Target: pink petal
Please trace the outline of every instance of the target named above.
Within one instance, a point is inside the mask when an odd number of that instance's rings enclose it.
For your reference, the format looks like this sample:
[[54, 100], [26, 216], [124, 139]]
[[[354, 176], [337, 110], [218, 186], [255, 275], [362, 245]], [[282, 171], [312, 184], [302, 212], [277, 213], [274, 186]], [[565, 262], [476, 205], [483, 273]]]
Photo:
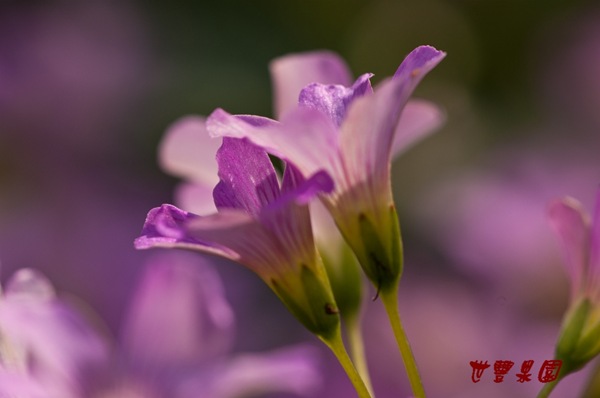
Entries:
[[589, 285], [595, 290], [596, 300], [600, 301], [600, 189], [599, 189], [596, 196], [596, 201], [592, 223], [591, 238], [591, 245], [588, 276], [590, 280]]
[[233, 313], [224, 297], [223, 287], [218, 276], [212, 268], [198, 257], [179, 252], [162, 253], [158, 256], [152, 258], [135, 293], [124, 327], [123, 341], [124, 349], [135, 362], [152, 366], [181, 366], [200, 360], [206, 360], [226, 352], [232, 340], [233, 326]]
[[440, 127], [445, 122], [445, 114], [438, 106], [428, 101], [415, 99], [408, 102], [403, 110], [395, 130], [392, 146], [392, 159], [396, 158], [422, 139], [426, 137]]
[[265, 127], [257, 127], [220, 109], [215, 110], [208, 119], [207, 126], [211, 135], [241, 138], [247, 138], [270, 153], [294, 164], [305, 176], [312, 175], [321, 170], [325, 171], [332, 176], [340, 173], [339, 167], [336, 167], [338, 155], [337, 144], [337, 131], [331, 120], [321, 113], [315, 110], [298, 107], [285, 115], [280, 124], [272, 123]]
[[369, 95], [356, 99], [350, 107], [346, 119], [342, 124], [340, 136], [341, 149], [349, 175], [348, 182], [352, 186], [365, 181], [372, 177], [377, 185], [389, 179], [389, 166], [391, 149], [393, 138], [400, 115], [406, 103], [421, 79], [445, 57], [445, 53], [441, 52], [430, 46], [421, 46], [412, 51], [404, 60], [396, 72], [392, 80], [386, 80], [377, 87], [374, 95]]
[[370, 79], [374, 74], [366, 73], [358, 78], [352, 87], [347, 87], [340, 85], [336, 85], [317, 83], [310, 84], [301, 91], [299, 98], [299, 105], [318, 110], [329, 117], [336, 126], [340, 126], [347, 112], [348, 107], [355, 99], [365, 95], [372, 94], [373, 91], [371, 86]]
[[55, 291], [50, 281], [41, 273], [33, 269], [26, 268], [16, 271], [10, 279], [6, 282], [4, 294], [6, 299], [29, 299], [37, 301], [42, 301], [49, 300], [55, 297]]
[[548, 210], [548, 214], [550, 222], [561, 242], [566, 265], [571, 278], [572, 286], [572, 296], [580, 293], [586, 274], [587, 264], [590, 245], [590, 233], [589, 218], [578, 201], [572, 198], [568, 198], [551, 203]]
[[346, 190], [372, 179], [379, 183], [386, 184], [389, 179], [389, 167], [392, 138], [399, 118], [401, 101], [405, 94], [401, 82], [388, 79], [378, 86], [374, 94], [359, 98], [351, 105], [348, 113], [341, 127], [340, 136], [340, 144], [346, 172], [345, 187], [336, 187], [337, 191]]
[[240, 210], [224, 209], [218, 213], [211, 216], [197, 218], [190, 222], [186, 228], [190, 237], [198, 241], [206, 242], [208, 244], [192, 247], [197, 250], [209, 253], [214, 252], [215, 248], [220, 248], [222, 252], [221, 256], [234, 260], [246, 266], [263, 278], [281, 271], [280, 267], [290, 265], [285, 261], [286, 255], [273, 241], [274, 237], [252, 216]]
[[214, 185], [210, 186], [200, 183], [182, 183], [177, 186], [174, 195], [177, 206], [189, 212], [200, 215], [212, 214], [218, 211], [214, 203], [213, 194]]
[[[196, 220], [204, 220], [203, 222], [208, 225], [212, 222], [219, 223], [213, 219], [219, 219], [219, 214], [203, 217], [184, 211], [172, 205], [166, 204], [150, 210], [147, 216], [140, 236], [133, 242], [136, 249], [147, 249], [160, 247], [165, 248], [179, 248], [193, 250], [216, 255], [233, 260], [237, 260], [240, 256], [224, 247], [214, 244], [209, 241], [198, 240], [189, 233], [188, 228], [189, 224]], [[243, 212], [243, 219], [246, 221], [251, 217]]]
[[[5, 297], [0, 304], [0, 324], [2, 328], [4, 353], [3, 363], [8, 369], [29, 370], [35, 378], [43, 384], [76, 392], [83, 387], [84, 371], [103, 365], [107, 359], [108, 349], [105, 343], [85, 321], [81, 316], [70, 307], [56, 299], [48, 298], [46, 293], [39, 295], [39, 280], [33, 283], [31, 276], [26, 286], [11, 286], [11, 294]], [[32, 294], [25, 293], [33, 284], [38, 285], [31, 290]], [[23, 281], [14, 281], [10, 284], [21, 284]]]
[[278, 58], [271, 62], [270, 69], [273, 86], [275, 115], [278, 120], [283, 114], [297, 106], [300, 92], [304, 87], [312, 83], [337, 84], [348, 86], [352, 83], [351, 73], [343, 59], [336, 54], [328, 51], [318, 51], [313, 52], [293, 54]]
[[238, 397], [250, 392], [257, 396], [272, 393], [291, 393], [301, 396], [313, 396], [315, 389], [321, 382], [317, 367], [317, 352], [310, 346], [295, 346], [264, 353], [239, 355], [231, 360], [215, 382], [214, 389], [215, 396], [224, 397]]
[[256, 216], [261, 212], [262, 208], [275, 201], [280, 195], [279, 184], [275, 170], [266, 152], [257, 146], [246, 140], [227, 137], [223, 139], [223, 143], [217, 152], [217, 160], [219, 167], [218, 173], [220, 180], [213, 192], [214, 202], [218, 209], [231, 208], [240, 209], [251, 215]]
[[221, 139], [210, 137], [205, 126], [205, 119], [197, 116], [188, 116], [177, 121], [169, 127], [159, 147], [159, 162], [162, 169], [170, 174], [212, 187], [218, 183], [217, 170], [217, 163], [215, 157], [217, 150], [221, 144]]
[[320, 252], [325, 254], [334, 264], [339, 264], [342, 259], [341, 257], [344, 240], [332, 217], [321, 201], [315, 201], [310, 204], [310, 213], [312, 226], [316, 243]]

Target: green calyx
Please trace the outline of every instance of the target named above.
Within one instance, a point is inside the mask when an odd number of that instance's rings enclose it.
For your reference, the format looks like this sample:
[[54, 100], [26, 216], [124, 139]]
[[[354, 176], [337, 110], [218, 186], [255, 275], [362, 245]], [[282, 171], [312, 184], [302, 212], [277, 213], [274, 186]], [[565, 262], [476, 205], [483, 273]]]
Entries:
[[290, 311], [309, 331], [318, 336], [323, 338], [327, 338], [334, 334], [338, 330], [340, 322], [339, 310], [334, 299], [333, 294], [329, 285], [326, 275], [317, 275], [317, 271], [313, 270], [305, 265], [300, 265], [299, 280], [294, 280], [294, 289], [287, 289], [285, 284], [275, 279], [271, 279], [269, 284], [273, 290]]
[[568, 313], [563, 323], [563, 328], [559, 337], [556, 348], [556, 354], [557, 358], [563, 360], [564, 374], [570, 373], [583, 367], [600, 353], [600, 322], [594, 315], [594, 308], [589, 299], [585, 298], [578, 302]]
[[378, 291], [387, 291], [396, 287], [403, 269], [403, 251], [399, 224], [397, 214], [394, 206], [392, 205], [388, 214], [389, 220], [387, 231], [381, 231], [381, 227], [378, 228], [364, 213], [359, 214], [358, 219], [358, 224], [363, 247], [362, 253], [357, 253], [359, 260], [364, 271], [367, 276], [376, 287]]
[[327, 257], [323, 251], [322, 257], [328, 277], [340, 314], [343, 319], [350, 317], [357, 316], [360, 310], [362, 299], [362, 283], [359, 265], [349, 247], [344, 243], [340, 249], [340, 255], [338, 259], [334, 260]]

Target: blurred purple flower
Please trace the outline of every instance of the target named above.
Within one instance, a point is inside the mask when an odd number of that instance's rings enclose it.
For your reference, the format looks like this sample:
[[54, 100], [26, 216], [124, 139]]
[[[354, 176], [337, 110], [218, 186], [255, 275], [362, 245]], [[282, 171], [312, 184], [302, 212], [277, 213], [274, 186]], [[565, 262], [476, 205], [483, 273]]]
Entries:
[[551, 223], [561, 242], [566, 266], [570, 276], [572, 301], [575, 301], [582, 297], [589, 298], [593, 304], [600, 305], [600, 192], [597, 194], [594, 215], [592, 219], [584, 209], [580, 202], [570, 197], [555, 201], [549, 206], [548, 215]]
[[54, 291], [48, 280], [34, 270], [24, 268], [15, 273], [5, 286], [0, 302], [0, 396], [69, 398], [84, 396], [87, 378], [107, 360], [107, 345], [83, 319], [64, 302], [56, 298]]
[[[321, 197], [372, 281], [381, 283], [379, 272], [391, 273], [394, 281], [399, 274], [399, 248], [396, 241], [399, 234], [390, 186], [390, 162], [393, 142], [402, 110], [419, 82], [446, 54], [424, 45], [410, 53], [399, 67], [393, 78], [383, 82], [374, 94], [370, 82], [371, 74], [364, 74], [351, 86], [312, 83], [302, 89], [298, 98], [299, 106], [288, 111], [290, 92], [298, 88], [299, 79], [292, 79], [288, 89], [284, 79], [290, 75], [286, 66], [279, 67], [274, 62], [276, 88], [280, 93], [281, 103], [276, 103], [277, 112], [285, 111], [280, 124], [266, 123], [258, 126], [247, 121], [247, 117], [235, 117], [220, 109], [213, 112], [207, 121], [207, 127], [211, 135], [246, 138], [277, 156], [293, 164], [306, 176], [324, 169], [333, 178], [335, 185], [334, 191]], [[345, 80], [348, 76], [347, 69], [329, 53], [321, 53], [322, 62], [315, 62], [315, 54], [290, 63], [292, 71], [299, 64], [317, 65], [326, 79]], [[401, 140], [401, 146], [407, 146], [427, 131], [420, 130], [418, 135]], [[371, 235], [365, 240], [365, 234]]]
[[234, 336], [234, 316], [232, 310], [223, 295], [223, 288], [217, 274], [208, 265], [184, 253], [172, 253], [155, 256], [148, 265], [136, 291], [124, 323], [118, 351], [107, 382], [97, 388], [94, 397], [169, 397], [186, 398], [198, 397], [231, 398], [243, 396], [259, 396], [263, 394], [276, 392], [303, 395], [310, 393], [319, 384], [315, 368], [313, 347], [296, 346], [265, 353], [232, 355], [230, 351]]
[[[600, 178], [597, 160], [578, 152], [572, 152], [563, 146], [554, 148], [528, 148], [523, 144], [521, 150], [507, 149], [486, 156], [487, 166], [481, 166], [478, 170], [452, 176], [439, 185], [425, 192], [421, 205], [415, 213], [419, 218], [420, 224], [428, 228], [421, 232], [429, 234], [435, 240], [442, 251], [456, 266], [475, 278], [482, 279], [503, 296], [509, 295], [536, 307], [538, 311], [546, 308], [553, 312], [564, 304], [566, 288], [557, 250], [545, 218], [544, 209], [551, 200], [572, 193], [582, 198], [593, 197], [593, 185], [589, 183]], [[533, 283], [537, 289], [530, 289]]]

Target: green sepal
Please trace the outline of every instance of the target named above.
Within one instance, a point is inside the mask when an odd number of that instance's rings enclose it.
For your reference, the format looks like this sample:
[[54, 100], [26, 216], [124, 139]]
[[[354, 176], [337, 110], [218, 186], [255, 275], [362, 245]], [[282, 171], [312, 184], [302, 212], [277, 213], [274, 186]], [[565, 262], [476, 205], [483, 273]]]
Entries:
[[311, 308], [318, 331], [313, 333], [325, 337], [329, 336], [336, 331], [339, 326], [340, 320], [339, 311], [330, 286], [325, 276], [325, 281], [317, 275], [308, 267], [304, 266], [301, 270], [301, 277], [307, 300]]
[[362, 301], [362, 293], [363, 289], [360, 268], [350, 248], [345, 243], [341, 245], [339, 259], [335, 262], [331, 259], [322, 251], [322, 258], [334, 296], [336, 302], [342, 319], [357, 316], [360, 312]]
[[556, 357], [564, 360], [573, 360], [575, 359], [574, 355], [580, 341], [581, 334], [586, 322], [591, 306], [589, 300], [585, 299], [579, 302], [574, 309], [570, 311], [569, 315], [565, 319], [563, 323], [563, 327], [557, 342], [556, 351]]
[[600, 353], [600, 322], [598, 322], [588, 331], [584, 332], [581, 338], [576, 350], [574, 354], [575, 357], [579, 358], [586, 363], [590, 361]]
[[[390, 217], [390, 231], [379, 231], [364, 213], [359, 215], [358, 224], [361, 238], [363, 243], [364, 251], [363, 255], [361, 259], [361, 264], [366, 275], [371, 280], [378, 290], [385, 291], [396, 288], [398, 282], [403, 269], [402, 260], [402, 250], [400, 230], [398, 219], [394, 206], [390, 206], [390, 212], [388, 216]], [[382, 234], [390, 242], [382, 242], [381, 238]]]
[[319, 278], [314, 271], [307, 266], [301, 264], [300, 269], [300, 283], [301, 291], [295, 290], [293, 294], [275, 279], [272, 279], [269, 284], [273, 290], [290, 311], [309, 331], [318, 336], [323, 338], [327, 338], [332, 335], [338, 330], [340, 321], [339, 312], [332, 293], [326, 278]]

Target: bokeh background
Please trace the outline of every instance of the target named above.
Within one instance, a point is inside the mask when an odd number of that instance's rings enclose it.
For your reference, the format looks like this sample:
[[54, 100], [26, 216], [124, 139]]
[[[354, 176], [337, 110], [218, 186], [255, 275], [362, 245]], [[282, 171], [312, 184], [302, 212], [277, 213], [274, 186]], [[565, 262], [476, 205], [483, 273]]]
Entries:
[[[406, 270], [401, 285], [401, 306], [427, 388], [434, 397], [531, 397], [540, 387], [539, 382], [516, 383], [514, 377], [501, 384], [492, 383], [491, 370], [480, 384], [471, 383], [469, 360], [511, 359], [519, 366], [524, 359], [536, 359], [535, 372], [542, 360], [551, 358], [559, 323], [568, 302], [568, 284], [556, 242], [544, 217], [548, 201], [567, 195], [577, 197], [591, 210], [600, 179], [600, 6], [597, 1], [571, 0], [251, 1], [226, 2], [88, 1], [3, 1], [0, 5], [0, 256], [2, 281], [20, 267], [36, 267], [48, 276], [60, 292], [87, 303], [104, 323], [108, 332], [116, 335], [140, 273], [151, 252], [136, 252], [132, 245], [150, 208], [171, 201], [176, 179], [164, 175], [156, 163], [156, 148], [168, 124], [187, 114], [207, 115], [218, 106], [230, 112], [272, 116], [272, 99], [267, 64], [275, 57], [294, 52], [328, 48], [344, 56], [354, 73], [375, 72], [374, 82], [392, 74], [406, 54], [420, 44], [431, 44], [449, 55], [421, 84], [416, 95], [441, 104], [448, 118], [444, 127], [393, 164], [394, 189], [405, 238]], [[317, 345], [254, 274], [230, 262], [214, 261], [237, 316], [236, 352], [255, 352], [305, 341]], [[368, 356], [378, 397], [398, 397], [410, 394], [379, 303], [368, 301], [365, 322]], [[323, 385], [312, 397], [352, 397], [351, 389], [327, 352], [321, 351]], [[567, 396], [584, 389], [584, 375], [565, 381]]]

